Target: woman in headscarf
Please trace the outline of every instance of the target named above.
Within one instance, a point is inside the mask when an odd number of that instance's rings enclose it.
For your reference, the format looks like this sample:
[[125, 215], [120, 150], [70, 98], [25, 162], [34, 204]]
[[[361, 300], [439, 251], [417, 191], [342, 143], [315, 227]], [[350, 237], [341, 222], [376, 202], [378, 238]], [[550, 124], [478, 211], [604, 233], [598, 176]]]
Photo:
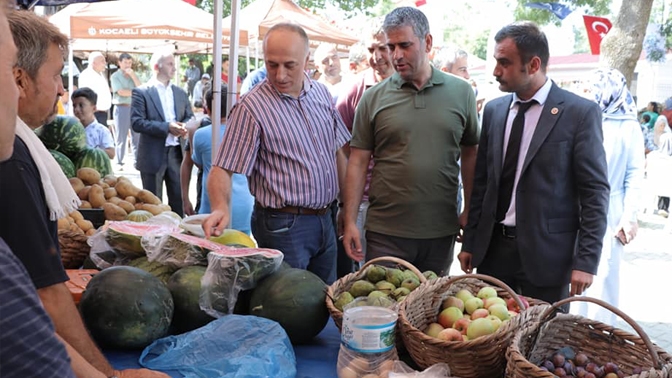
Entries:
[[[610, 200], [608, 214], [608, 226], [603, 242], [603, 249], [597, 273], [591, 287], [586, 291], [585, 295], [601, 299], [618, 308], [619, 298], [619, 274], [621, 257], [625, 245], [632, 241], [637, 232], [637, 218], [643, 186], [645, 164], [644, 141], [637, 117], [636, 105], [627, 87], [625, 77], [616, 69], [599, 69], [592, 72], [587, 81], [586, 95], [601, 107], [603, 119], [603, 144], [607, 158], [610, 188]], [[572, 310], [589, 318], [613, 325], [616, 319], [612, 312], [591, 304], [581, 303]]]

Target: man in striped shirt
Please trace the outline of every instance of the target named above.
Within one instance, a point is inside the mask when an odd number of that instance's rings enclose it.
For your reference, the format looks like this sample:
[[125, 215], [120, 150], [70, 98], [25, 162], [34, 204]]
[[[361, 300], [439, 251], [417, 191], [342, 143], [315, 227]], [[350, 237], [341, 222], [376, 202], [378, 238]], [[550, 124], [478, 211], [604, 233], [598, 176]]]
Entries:
[[309, 79], [305, 72], [309, 54], [309, 42], [305, 31], [299, 26], [292, 24], [276, 24], [265, 36], [263, 48], [268, 77], [243, 97], [241, 102], [232, 109], [226, 131], [207, 183], [212, 206], [212, 214], [203, 224], [206, 236], [219, 235], [230, 222], [231, 177], [234, 172], [249, 176], [250, 191], [256, 200], [252, 221], [252, 232], [260, 247], [274, 248], [283, 252], [285, 261], [293, 267], [310, 270], [329, 284], [336, 278], [336, 236], [329, 206], [339, 194], [339, 185], [344, 179], [346, 160], [342, 147], [349, 141], [350, 135], [340, 116], [332, 104], [332, 98], [326, 86]]

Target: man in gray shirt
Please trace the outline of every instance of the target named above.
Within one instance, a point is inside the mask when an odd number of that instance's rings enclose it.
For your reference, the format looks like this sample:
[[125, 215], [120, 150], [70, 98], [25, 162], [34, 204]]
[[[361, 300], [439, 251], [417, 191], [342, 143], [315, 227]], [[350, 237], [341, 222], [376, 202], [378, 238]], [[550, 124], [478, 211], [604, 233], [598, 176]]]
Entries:
[[115, 145], [115, 150], [118, 164], [123, 166], [127, 142], [127, 138], [130, 130], [133, 147], [133, 152], [137, 159], [138, 134], [131, 130], [131, 107], [130, 109], [132, 89], [140, 85], [140, 81], [132, 68], [132, 56], [126, 53], [121, 53], [118, 64], [119, 68], [111, 77], [111, 82], [113, 97], [112, 102], [115, 106], [114, 113], [114, 119], [117, 131]]

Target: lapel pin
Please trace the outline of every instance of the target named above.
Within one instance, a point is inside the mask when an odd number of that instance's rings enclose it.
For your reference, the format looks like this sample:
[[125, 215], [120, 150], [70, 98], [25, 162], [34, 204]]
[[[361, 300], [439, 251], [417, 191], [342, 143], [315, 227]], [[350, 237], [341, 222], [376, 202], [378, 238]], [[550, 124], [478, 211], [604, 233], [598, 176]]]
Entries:
[[559, 111], [558, 108], [555, 107], [551, 109], [551, 114], [554, 115], [558, 114]]

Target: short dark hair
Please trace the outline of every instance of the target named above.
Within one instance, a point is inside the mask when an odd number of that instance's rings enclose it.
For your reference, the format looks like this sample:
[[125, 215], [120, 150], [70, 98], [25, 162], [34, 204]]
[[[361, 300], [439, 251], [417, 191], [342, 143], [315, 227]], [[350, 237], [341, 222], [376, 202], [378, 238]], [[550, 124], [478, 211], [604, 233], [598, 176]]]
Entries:
[[651, 120], [651, 118], [649, 114], [644, 114], [642, 117], [642, 121], [647, 122], [645, 123], [649, 123]]
[[652, 107], [652, 111], [656, 113], [660, 113], [660, 106], [657, 102], [653, 101], [649, 103]]
[[[220, 109], [221, 113], [221, 117], [226, 117], [227, 107], [227, 98], [228, 86], [223, 84], [222, 83], [221, 90], [221, 104]], [[214, 93], [211, 86], [206, 90], [205, 97], [205, 102], [207, 107], [211, 115], [213, 103], [214, 97]]]
[[224, 56], [222, 59], [222, 64], [227, 62], [228, 60], [229, 62], [229, 58], [228, 56]]
[[126, 53], [123, 53], [119, 55], [119, 61], [125, 60], [128, 59], [132, 59], [132, 56], [130, 54]]
[[71, 97], [73, 100], [76, 98], [82, 97], [87, 99], [91, 104], [96, 105], [98, 96], [97, 95], [93, 90], [87, 87], [77, 88], [72, 94]]
[[512, 38], [519, 52], [521, 63], [526, 64], [535, 56], [539, 57], [541, 61], [541, 68], [542, 72], [546, 72], [549, 59], [549, 47], [547, 39], [545, 35], [535, 23], [530, 21], [519, 21], [508, 25], [498, 31], [495, 37], [495, 42], [499, 43], [508, 38]]

